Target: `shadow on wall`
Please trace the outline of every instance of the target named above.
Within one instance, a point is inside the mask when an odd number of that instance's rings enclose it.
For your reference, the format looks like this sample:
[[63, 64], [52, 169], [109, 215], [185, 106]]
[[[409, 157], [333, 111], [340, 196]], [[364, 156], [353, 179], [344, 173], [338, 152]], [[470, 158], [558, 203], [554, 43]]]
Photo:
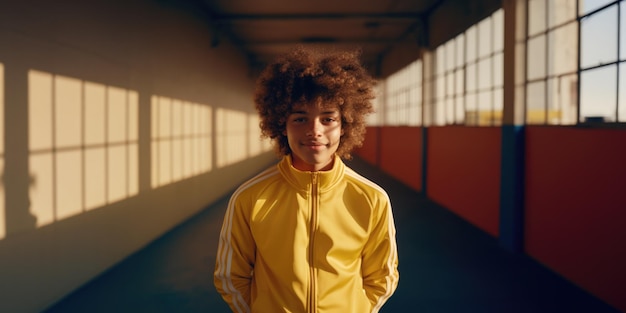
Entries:
[[[149, 96], [149, 111], [144, 109], [142, 113], [150, 112], [150, 138], [141, 139], [151, 147], [150, 155], [139, 155], [139, 108], [140, 96], [137, 91], [35, 70], [27, 70], [26, 77], [27, 104], [20, 111], [8, 109], [6, 130], [12, 138], [20, 138], [18, 145], [15, 139], [0, 148], [1, 165], [7, 169], [3, 172], [2, 201], [0, 220], [0, 240], [11, 235], [48, 225], [73, 216], [104, 207], [138, 195], [142, 181], [144, 191], [165, 186], [216, 170], [259, 155], [271, 149], [269, 142], [260, 140], [257, 114], [217, 107], [156, 95]], [[139, 164], [144, 161], [151, 165], [151, 172], [141, 172]], [[4, 65], [0, 62], [0, 85], [4, 85]], [[4, 116], [4, 103], [0, 102], [0, 115]], [[12, 123], [16, 120], [26, 120], [26, 123]], [[3, 90], [0, 90], [0, 98], [4, 99]]]

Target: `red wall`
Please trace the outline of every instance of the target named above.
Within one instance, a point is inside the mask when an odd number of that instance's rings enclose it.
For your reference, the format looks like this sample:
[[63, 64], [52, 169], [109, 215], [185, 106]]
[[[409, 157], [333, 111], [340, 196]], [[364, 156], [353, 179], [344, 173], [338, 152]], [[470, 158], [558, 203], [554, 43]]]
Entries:
[[[525, 185], [524, 216], [525, 253], [574, 283], [622, 311], [626, 312], [626, 299], [623, 295], [626, 287], [626, 247], [623, 242], [626, 237], [626, 132], [622, 129], [598, 129], [536, 126], [525, 128]], [[456, 214], [494, 236], [498, 236], [501, 152], [501, 129], [497, 127], [461, 127], [448, 126], [428, 128], [427, 169], [427, 196]], [[368, 129], [365, 144], [355, 153], [417, 190], [421, 190], [422, 127], [373, 127]]]
[[379, 162], [381, 169], [388, 173], [417, 191], [421, 191], [422, 187], [422, 128], [416, 127], [383, 127], [380, 131], [380, 158]]
[[556, 127], [526, 127], [526, 153], [525, 248], [529, 255], [580, 286], [621, 310], [626, 312], [626, 210], [626, 131], [605, 129], [583, 129]]
[[378, 165], [378, 153], [379, 149], [378, 145], [379, 139], [379, 134], [380, 128], [376, 127], [368, 127], [365, 135], [365, 139], [362, 147], [355, 150], [355, 155], [359, 156], [369, 163], [374, 165]]
[[459, 127], [447, 126], [445, 127], [432, 127], [428, 129], [427, 168], [427, 189], [428, 197], [490, 234], [497, 237], [499, 233], [499, 221], [501, 154], [501, 127]]
[[366, 138], [363, 146], [356, 151], [356, 154], [372, 164], [379, 166], [384, 171], [417, 191], [421, 191], [422, 187], [422, 127], [369, 127], [366, 134]]

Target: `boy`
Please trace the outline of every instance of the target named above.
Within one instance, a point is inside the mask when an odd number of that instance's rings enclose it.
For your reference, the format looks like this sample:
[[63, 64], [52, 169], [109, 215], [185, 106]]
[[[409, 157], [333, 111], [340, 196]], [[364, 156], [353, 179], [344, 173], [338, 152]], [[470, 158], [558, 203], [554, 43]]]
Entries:
[[214, 278], [215, 286], [234, 312], [323, 312], [350, 313], [377, 312], [397, 287], [398, 279], [395, 229], [390, 202], [385, 191], [346, 166], [341, 158], [350, 158], [350, 150], [362, 144], [365, 131], [365, 116], [372, 112], [373, 87], [374, 81], [358, 61], [358, 54], [349, 52], [323, 53], [298, 48], [269, 65], [259, 77], [254, 103], [260, 115], [262, 133], [273, 140], [282, 159], [276, 166], [268, 169], [240, 186], [233, 194], [227, 208], [220, 236]]

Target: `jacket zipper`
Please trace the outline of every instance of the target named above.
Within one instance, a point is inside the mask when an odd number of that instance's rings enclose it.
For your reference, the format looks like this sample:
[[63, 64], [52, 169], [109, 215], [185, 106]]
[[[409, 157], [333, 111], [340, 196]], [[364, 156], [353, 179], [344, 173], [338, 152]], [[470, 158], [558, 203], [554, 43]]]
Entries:
[[315, 235], [317, 228], [317, 221], [318, 199], [318, 186], [317, 177], [318, 173], [312, 173], [311, 198], [311, 223], [310, 232], [309, 255], [310, 288], [309, 297], [309, 308], [308, 312], [316, 312], [316, 270], [314, 266], [315, 239]]

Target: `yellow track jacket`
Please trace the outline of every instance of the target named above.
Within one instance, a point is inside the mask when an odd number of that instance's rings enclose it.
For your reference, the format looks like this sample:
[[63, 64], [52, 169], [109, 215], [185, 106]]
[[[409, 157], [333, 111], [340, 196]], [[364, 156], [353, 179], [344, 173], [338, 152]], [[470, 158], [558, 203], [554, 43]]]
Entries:
[[285, 156], [282, 161], [243, 184], [232, 195], [226, 212], [220, 236], [214, 278], [215, 286], [234, 312], [272, 313], [287, 312], [361, 313], [377, 312], [394, 291], [398, 285], [397, 256], [394, 222], [389, 197], [383, 189], [350, 169], [336, 155], [333, 170], [320, 172], [301, 172], [292, 167], [290, 156]]

